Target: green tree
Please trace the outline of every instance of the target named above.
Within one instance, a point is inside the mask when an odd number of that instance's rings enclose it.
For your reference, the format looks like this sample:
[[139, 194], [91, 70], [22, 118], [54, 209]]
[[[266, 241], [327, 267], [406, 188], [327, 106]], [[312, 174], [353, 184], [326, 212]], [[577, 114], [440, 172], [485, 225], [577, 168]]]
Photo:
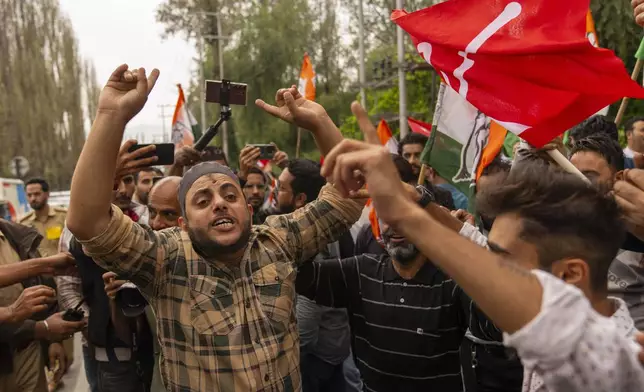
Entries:
[[30, 162], [30, 175], [41, 175], [47, 178], [54, 189], [68, 189], [75, 164], [85, 139], [85, 125], [95, 109], [98, 89], [93, 68], [80, 57], [73, 30], [67, 17], [61, 14], [57, 0], [0, 0], [0, 23], [3, 27], [0, 33], [0, 136], [3, 141], [3, 152], [0, 162], [1, 175], [8, 176], [9, 159], [16, 156], [25, 156]]

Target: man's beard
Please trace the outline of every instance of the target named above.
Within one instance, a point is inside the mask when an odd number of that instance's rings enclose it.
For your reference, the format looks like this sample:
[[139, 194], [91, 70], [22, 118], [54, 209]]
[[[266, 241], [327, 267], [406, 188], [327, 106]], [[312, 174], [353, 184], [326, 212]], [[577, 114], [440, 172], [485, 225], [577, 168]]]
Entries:
[[249, 199], [248, 197], [248, 202], [253, 208], [256, 213], [262, 206], [264, 202], [264, 199], [257, 197], [250, 197]]
[[194, 249], [198, 254], [206, 259], [215, 259], [219, 256], [232, 254], [247, 246], [251, 233], [251, 222], [248, 220], [245, 227], [242, 232], [239, 239], [234, 243], [230, 245], [223, 245], [216, 241], [208, 237], [206, 230], [193, 228], [188, 225], [188, 234]]
[[392, 259], [399, 263], [404, 265], [409, 264], [416, 259], [420, 252], [416, 247], [416, 246], [410, 243], [400, 246], [394, 245], [388, 242], [385, 242], [385, 249]]
[[292, 202], [288, 204], [282, 204], [278, 205], [280, 215], [281, 214], [287, 214], [291, 213], [295, 211], [295, 204]]
[[38, 211], [44, 208], [44, 207], [46, 203], [42, 202], [40, 203], [36, 203], [30, 204], [30, 207], [34, 210]]

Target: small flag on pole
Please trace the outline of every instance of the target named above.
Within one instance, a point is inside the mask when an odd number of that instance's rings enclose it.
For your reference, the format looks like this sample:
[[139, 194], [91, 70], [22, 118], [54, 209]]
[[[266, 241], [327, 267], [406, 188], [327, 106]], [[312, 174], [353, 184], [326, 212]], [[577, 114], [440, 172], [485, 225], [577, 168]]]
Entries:
[[378, 125], [377, 130], [377, 134], [382, 145], [388, 148], [389, 151], [394, 154], [398, 154], [398, 144], [397, 140], [393, 136], [392, 132], [387, 123], [384, 119], [381, 119]]
[[[434, 123], [430, 138], [421, 157], [423, 164], [431, 167], [441, 176], [469, 198], [473, 196], [474, 186], [484, 168], [492, 162], [502, 149], [506, 136], [507, 130], [477, 109], [452, 89], [448, 88], [445, 84], [441, 84], [434, 116]], [[474, 206], [470, 201], [469, 206]]]
[[304, 53], [304, 59], [303, 59], [299, 81], [298, 90], [307, 100], [314, 101], [316, 97], [316, 76], [308, 53]]
[[184, 146], [192, 146], [194, 143], [194, 130], [197, 126], [197, 122], [195, 118], [187, 107], [183, 90], [180, 84], [178, 84], [179, 95], [175, 109], [172, 122], [172, 143], [174, 143], [176, 148], [180, 148]]
[[408, 124], [412, 132], [420, 134], [429, 137], [431, 132], [431, 125], [412, 118], [408, 116]]

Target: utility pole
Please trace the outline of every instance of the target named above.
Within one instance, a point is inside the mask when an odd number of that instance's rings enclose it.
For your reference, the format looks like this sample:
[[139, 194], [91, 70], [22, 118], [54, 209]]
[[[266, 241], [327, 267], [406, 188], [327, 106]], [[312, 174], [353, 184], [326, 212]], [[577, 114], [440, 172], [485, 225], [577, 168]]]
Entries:
[[[205, 132], [207, 128], [205, 112], [205, 77], [204, 73], [203, 42], [204, 39], [208, 39], [217, 40], [219, 71], [219, 79], [223, 81], [224, 75], [223, 46], [223, 41], [231, 39], [231, 37], [222, 35], [221, 21], [219, 12], [211, 12], [201, 11], [196, 13], [201, 16], [214, 16], [216, 19], [217, 35], [206, 35], [202, 34], [201, 19], [198, 23], [198, 41], [200, 56], [200, 72], [202, 99], [201, 105], [202, 111], [202, 128]], [[227, 158], [228, 156], [228, 131], [227, 124], [225, 121], [222, 125], [222, 148]]]
[[175, 106], [173, 105], [157, 105], [161, 112], [162, 113], [158, 116], [161, 118], [162, 124], [162, 133], [164, 142], [169, 142], [171, 139], [172, 129], [170, 129], [170, 133], [169, 136], [166, 132], [166, 118], [173, 117], [170, 113], [166, 115], [165, 110], [167, 108], [172, 108]]
[[[406, 74], [404, 52], [404, 34], [402, 29], [398, 25], [397, 30], [398, 67], [399, 89], [399, 97], [400, 137], [402, 138], [406, 136], [408, 132], [407, 115], [407, 99], [405, 75]], [[404, 0], [396, 0], [396, 9], [403, 9]]]
[[[220, 17], [218, 12], [216, 15], [217, 35], [216, 39], [217, 39], [218, 54], [219, 68], [220, 74], [219, 76], [220, 80], [224, 80], [224, 73], [223, 50], [223, 41]], [[222, 133], [222, 146], [224, 154], [228, 159], [228, 130], [227, 123], [225, 120], [222, 125], [223, 126]]]
[[365, 67], [365, 59], [364, 36], [364, 23], [363, 4], [363, 0], [358, 0], [359, 6], [359, 54], [360, 58], [359, 63], [359, 76], [361, 104], [365, 110], [367, 109], [366, 102], [366, 95], [365, 86], [366, 82]]
[[198, 27], [198, 35], [197, 39], [198, 43], [199, 57], [200, 91], [200, 104], [201, 120], [201, 124], [202, 134], [207, 129], [206, 118], [206, 103], [205, 86], [204, 63], [204, 50], [202, 30], [201, 23], [197, 23]]

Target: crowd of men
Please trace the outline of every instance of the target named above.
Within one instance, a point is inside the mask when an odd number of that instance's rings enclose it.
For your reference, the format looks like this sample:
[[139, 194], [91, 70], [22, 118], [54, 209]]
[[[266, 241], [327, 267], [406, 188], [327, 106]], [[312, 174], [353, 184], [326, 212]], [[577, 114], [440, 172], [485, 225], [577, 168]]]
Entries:
[[[25, 182], [32, 212], [16, 222], [0, 221], [0, 391], [40, 392], [57, 387], [73, 360], [73, 334], [82, 333], [83, 366], [91, 392], [198, 391], [501, 391], [550, 392], [589, 391], [641, 391], [644, 387], [643, 335], [644, 323], [644, 116], [631, 119], [625, 126], [627, 148], [621, 149], [616, 124], [597, 115], [572, 128], [567, 147], [558, 140], [538, 150], [523, 146], [492, 161], [478, 180], [471, 200], [432, 167], [422, 179], [420, 155], [428, 139], [415, 133], [400, 140], [398, 155], [383, 149], [364, 110], [356, 112], [365, 142], [344, 139], [321, 105], [305, 99], [294, 86], [277, 91], [275, 106], [259, 100], [255, 103], [270, 115], [312, 132], [325, 163], [305, 159], [291, 159], [279, 149], [270, 161], [259, 164], [260, 150], [250, 145], [241, 150], [237, 170], [233, 170], [219, 147], [177, 149], [173, 167], [157, 168], [153, 145], [130, 152], [136, 140], [122, 141], [125, 126], [143, 108], [160, 72], [121, 67], [116, 68], [100, 95], [97, 114], [73, 175], [69, 210], [48, 205], [49, 184], [39, 177]], [[548, 158], [547, 149], [562, 148], [585, 179], [567, 172]], [[644, 0], [633, 0], [639, 23], [644, 23]], [[376, 222], [366, 219], [374, 208]]]

